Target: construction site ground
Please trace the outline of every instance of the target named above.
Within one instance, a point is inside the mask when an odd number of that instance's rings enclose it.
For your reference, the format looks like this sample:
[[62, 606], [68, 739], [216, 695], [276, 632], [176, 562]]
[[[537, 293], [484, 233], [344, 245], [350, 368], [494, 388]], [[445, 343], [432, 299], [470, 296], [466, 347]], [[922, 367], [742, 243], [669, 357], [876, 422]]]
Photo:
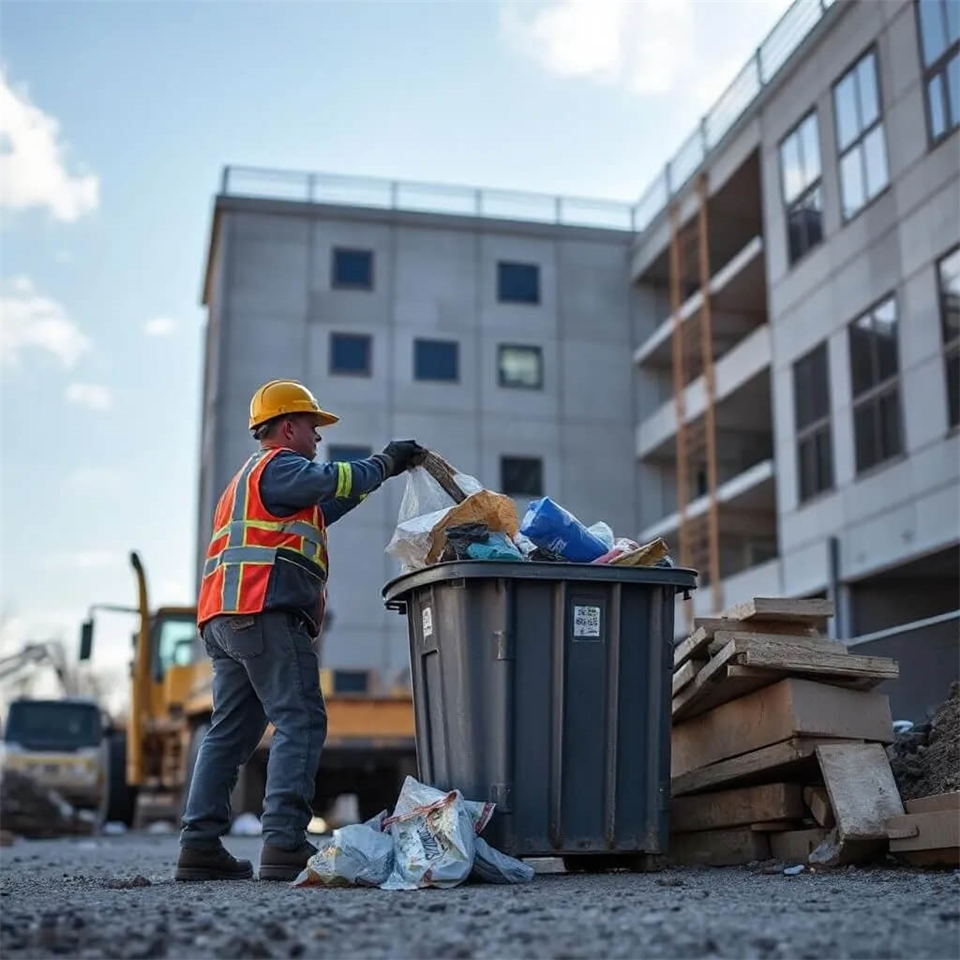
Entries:
[[[6, 958], [29, 957], [471, 957], [933, 957], [955, 956], [960, 942], [960, 871], [862, 867], [787, 876], [771, 864], [732, 868], [683, 868], [651, 873], [565, 874], [558, 860], [536, 861], [536, 880], [521, 886], [471, 885], [454, 889], [389, 892], [372, 889], [294, 889], [287, 885], [254, 881], [202, 884], [173, 882], [172, 874], [177, 852], [177, 835], [131, 834], [19, 842], [0, 850], [0, 955]], [[230, 837], [230, 850], [257, 862], [259, 839]]]

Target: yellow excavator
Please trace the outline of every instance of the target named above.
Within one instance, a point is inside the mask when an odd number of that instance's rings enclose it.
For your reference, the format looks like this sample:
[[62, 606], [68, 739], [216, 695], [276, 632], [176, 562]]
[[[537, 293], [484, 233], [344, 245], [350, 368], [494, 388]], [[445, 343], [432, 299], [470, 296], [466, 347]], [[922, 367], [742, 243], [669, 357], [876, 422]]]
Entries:
[[[127, 724], [110, 738], [112, 782], [108, 817], [138, 828], [158, 820], [178, 822], [184, 806], [199, 746], [212, 715], [212, 668], [197, 630], [195, 607], [163, 607], [150, 611], [146, 573], [135, 551], [129, 556], [137, 581], [139, 630], [135, 633]], [[318, 774], [313, 810], [322, 817], [341, 795], [356, 795], [359, 819], [366, 819], [394, 803], [405, 775], [417, 772], [412, 695], [409, 686], [384, 687], [374, 671], [332, 670], [318, 667], [327, 710], [328, 732]], [[267, 757], [273, 728], [269, 726], [255, 755], [242, 769], [232, 799], [233, 816], [249, 812], [259, 816], [265, 790]], [[94, 620], [92, 612], [81, 628], [79, 660], [89, 660], [93, 650]]]

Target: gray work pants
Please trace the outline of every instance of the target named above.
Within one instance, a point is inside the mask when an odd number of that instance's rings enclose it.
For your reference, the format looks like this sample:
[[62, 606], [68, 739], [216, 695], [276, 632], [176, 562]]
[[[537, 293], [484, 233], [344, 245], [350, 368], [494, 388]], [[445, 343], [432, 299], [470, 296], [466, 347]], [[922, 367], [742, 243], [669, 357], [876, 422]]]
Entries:
[[320, 690], [318, 657], [309, 634], [300, 618], [277, 610], [259, 614], [220, 616], [206, 623], [201, 635], [213, 664], [213, 712], [210, 726], [199, 748], [182, 823], [181, 846], [215, 848], [229, 829], [231, 817], [230, 797], [238, 778], [239, 766], [253, 755], [269, 721], [275, 727], [268, 764], [262, 820], [263, 843], [296, 850], [306, 838], [318, 766], [327, 728], [325, 704]]

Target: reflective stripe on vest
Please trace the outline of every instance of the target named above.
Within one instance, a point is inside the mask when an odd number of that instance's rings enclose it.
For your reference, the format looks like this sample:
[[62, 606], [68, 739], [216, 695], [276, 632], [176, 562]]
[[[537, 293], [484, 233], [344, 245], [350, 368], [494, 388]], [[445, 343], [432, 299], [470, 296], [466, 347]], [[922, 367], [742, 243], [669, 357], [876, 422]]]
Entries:
[[[322, 516], [318, 507], [305, 508], [290, 518], [277, 518], [268, 513], [254, 487], [264, 466], [280, 449], [259, 451], [249, 459], [225, 491], [215, 513], [220, 526], [213, 531], [203, 569], [198, 616], [200, 623], [219, 613], [253, 613], [262, 610], [271, 570], [281, 551], [297, 554], [305, 560], [305, 567], [314, 569], [321, 580], [326, 578], [326, 540]], [[346, 484], [352, 487], [352, 478], [348, 468]], [[342, 472], [337, 480], [342, 487], [344, 481]], [[223, 515], [229, 504], [229, 520]], [[260, 515], [251, 517], [251, 511]]]

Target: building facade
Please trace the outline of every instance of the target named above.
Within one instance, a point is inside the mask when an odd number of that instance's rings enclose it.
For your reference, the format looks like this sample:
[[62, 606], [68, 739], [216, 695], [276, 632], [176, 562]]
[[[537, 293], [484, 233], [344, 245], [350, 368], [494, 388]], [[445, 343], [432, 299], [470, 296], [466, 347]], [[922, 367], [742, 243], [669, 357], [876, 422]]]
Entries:
[[[684, 521], [690, 524], [714, 508], [719, 529], [719, 590], [699, 589], [695, 605], [698, 614], [757, 595], [834, 596], [838, 615], [834, 630], [846, 639], [957, 610], [960, 446], [958, 446], [958, 301], [960, 301], [960, 6], [942, 1], [833, 2], [821, 14], [753, 102], [641, 233], [633, 255], [632, 278], [648, 305], [634, 359], [641, 387], [636, 449], [641, 473], [642, 532], [679, 535], [677, 395], [672, 383], [674, 332], [690, 357], [684, 387], [684, 423], [693, 435], [711, 429], [703, 423], [711, 405], [716, 446], [716, 484], [709, 485], [706, 443], [686, 440], [688, 488]], [[713, 374], [712, 401], [701, 350], [688, 349], [689, 340], [702, 341], [703, 313], [708, 312]], [[677, 249], [680, 310], [671, 310], [671, 251]], [[702, 231], [709, 263], [705, 298], [697, 246]], [[811, 5], [795, 4], [781, 24], [808, 14]], [[697, 325], [701, 337], [686, 337], [682, 328]]]
[[[631, 289], [623, 282], [631, 237], [630, 231], [515, 219], [494, 213], [464, 216], [245, 196], [243, 182], [235, 176], [217, 199], [205, 297], [209, 310], [198, 543], [204, 550], [216, 498], [254, 446], [245, 425], [250, 395], [261, 382], [278, 377], [300, 378], [342, 422], [325, 430], [319, 454], [324, 459], [355, 459], [380, 450], [392, 438], [414, 438], [481, 482], [514, 497], [521, 516], [530, 500], [548, 492], [589, 523], [602, 519], [626, 535], [636, 530], [638, 494], [633, 460], [631, 410]], [[383, 608], [381, 588], [400, 568], [384, 551], [394, 532], [405, 481], [396, 478], [329, 529], [331, 566], [328, 602], [334, 617], [324, 641], [324, 665], [346, 669], [375, 668], [383, 679], [393, 676], [407, 664], [406, 622]], [[331, 184], [304, 179], [300, 187], [325, 193]], [[606, 209], [629, 226], [629, 207]]]
[[[248, 185], [226, 180], [216, 202], [204, 301], [209, 309], [198, 537], [202, 550], [216, 495], [251, 447], [243, 419], [255, 385], [274, 376], [300, 377], [344, 419], [328, 432], [321, 454], [330, 457], [361, 456], [393, 437], [415, 437], [482, 482], [516, 497], [521, 512], [530, 498], [547, 492], [589, 523], [604, 518], [621, 536], [665, 537], [676, 555], [701, 571], [701, 587], [676, 619], [680, 635], [690, 620], [754, 596], [831, 596], [836, 602], [835, 634], [848, 640], [931, 619], [956, 636], [960, 553], [960, 4], [943, 0], [797, 0], [690, 138], [633, 208], [531, 197], [519, 198], [452, 190], [443, 205], [419, 185], [383, 185], [380, 199], [337, 194], [369, 183], [308, 177]], [[401, 667], [406, 661], [404, 622], [381, 609], [380, 588], [398, 569], [383, 550], [395, 527], [403, 483], [396, 481], [331, 530], [333, 624], [324, 654], [331, 666]], [[617, 228], [583, 225], [588, 210]]]

